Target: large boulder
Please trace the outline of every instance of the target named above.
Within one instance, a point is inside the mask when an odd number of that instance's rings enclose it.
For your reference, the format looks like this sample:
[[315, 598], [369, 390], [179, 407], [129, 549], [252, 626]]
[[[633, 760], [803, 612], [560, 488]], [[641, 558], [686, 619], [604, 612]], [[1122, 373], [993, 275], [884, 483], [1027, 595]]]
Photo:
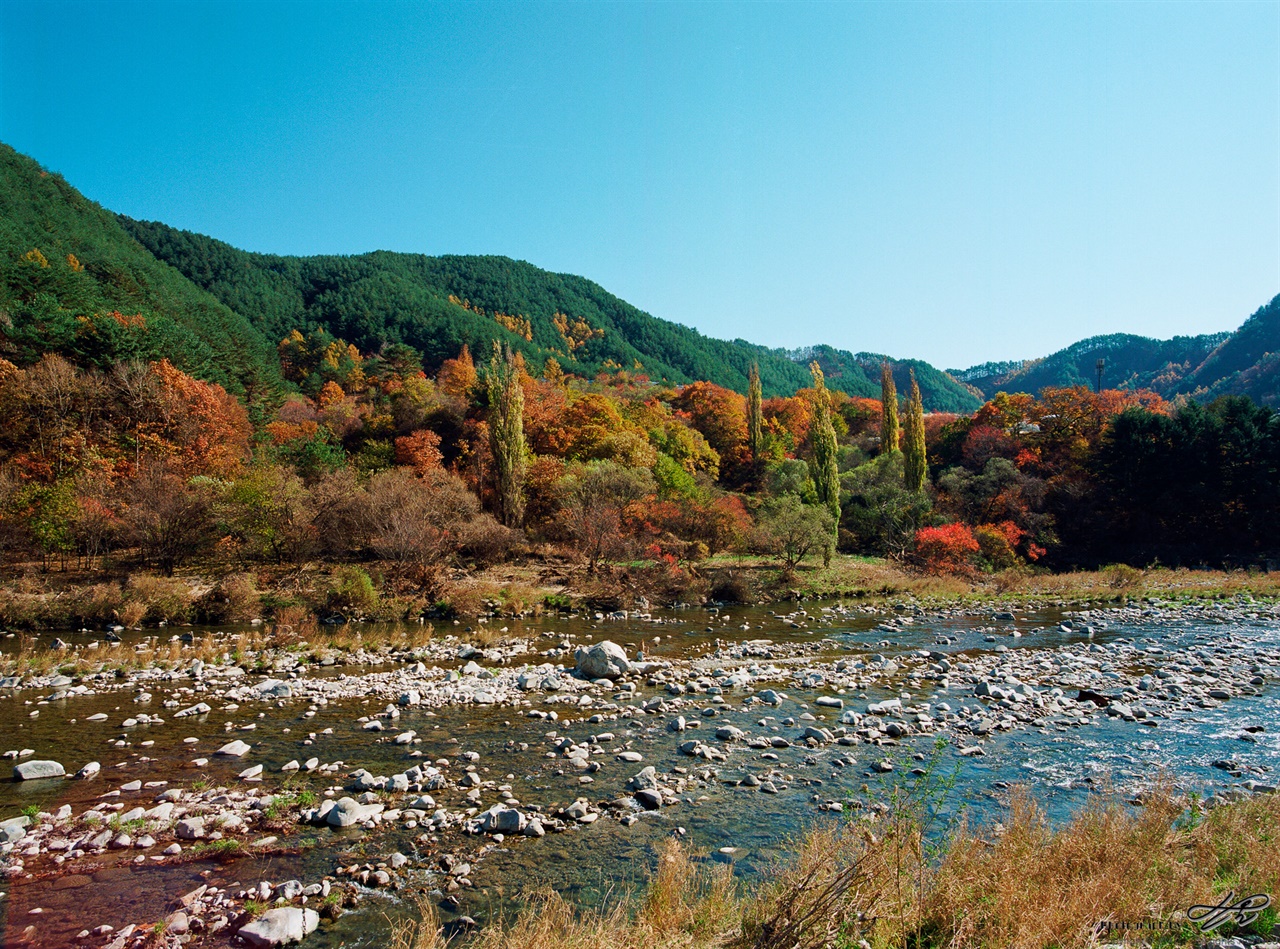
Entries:
[[28, 780], [64, 777], [66, 773], [64, 767], [59, 762], [48, 760], [30, 760], [17, 764], [14, 768], [14, 780]]
[[238, 936], [253, 949], [265, 949], [301, 941], [318, 927], [320, 915], [311, 909], [292, 907], [282, 907], [267, 911], [260, 917], [240, 928]]
[[360, 804], [355, 799], [348, 797], [343, 797], [327, 812], [326, 819], [328, 826], [342, 828], [364, 823], [383, 811], [386, 806], [380, 803], [368, 804]]
[[592, 680], [601, 679], [617, 679], [630, 671], [632, 666], [622, 647], [606, 639], [587, 648], [579, 648], [574, 655], [577, 662], [576, 671], [581, 677]]
[[526, 822], [524, 815], [518, 810], [498, 803], [484, 813], [481, 820], [481, 830], [487, 833], [515, 834], [520, 832], [524, 829]]

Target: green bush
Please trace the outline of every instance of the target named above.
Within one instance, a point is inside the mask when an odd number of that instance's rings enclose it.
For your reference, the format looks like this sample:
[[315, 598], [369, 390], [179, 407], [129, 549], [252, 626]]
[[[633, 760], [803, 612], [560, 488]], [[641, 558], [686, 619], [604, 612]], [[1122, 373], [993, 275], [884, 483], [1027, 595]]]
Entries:
[[325, 607], [331, 612], [349, 619], [364, 617], [374, 613], [378, 610], [380, 598], [368, 573], [356, 566], [342, 566], [332, 574]]

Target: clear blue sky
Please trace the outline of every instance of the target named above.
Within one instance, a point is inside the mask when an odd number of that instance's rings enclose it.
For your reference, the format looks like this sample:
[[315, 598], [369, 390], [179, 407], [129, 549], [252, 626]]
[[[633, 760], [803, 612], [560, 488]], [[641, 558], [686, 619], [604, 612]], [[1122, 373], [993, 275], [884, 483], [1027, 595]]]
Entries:
[[1044, 354], [1090, 334], [1119, 331], [1165, 336], [1232, 329], [1280, 289], [1280, 3], [936, 3], [867, 4], [597, 3], [52, 3], [0, 0], [0, 137], [113, 210], [213, 235], [245, 249], [298, 254], [376, 250], [503, 254], [589, 277], [647, 311], [715, 335], [790, 347], [816, 342], [927, 359], [943, 367]]

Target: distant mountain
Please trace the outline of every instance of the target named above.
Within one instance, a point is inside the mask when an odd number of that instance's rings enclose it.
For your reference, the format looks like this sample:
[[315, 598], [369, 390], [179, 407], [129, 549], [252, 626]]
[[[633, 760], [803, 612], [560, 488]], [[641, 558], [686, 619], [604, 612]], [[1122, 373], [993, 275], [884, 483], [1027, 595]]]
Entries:
[[1250, 395], [1256, 401], [1274, 406], [1280, 404], [1280, 294], [1257, 311], [1234, 333], [1227, 336], [1184, 381], [1180, 390], [1201, 398], [1226, 394]]
[[[751, 362], [758, 361], [765, 395], [788, 395], [809, 383], [808, 358], [738, 340], [722, 341], [644, 313], [583, 277], [548, 272], [525, 262], [494, 256], [430, 256], [379, 251], [355, 256], [291, 257], [245, 252], [210, 237], [121, 216], [121, 224], [146, 248], [236, 311], [246, 314], [273, 340], [317, 324], [369, 353], [388, 343], [405, 343], [420, 351], [429, 367], [455, 355], [465, 342], [480, 359], [500, 340], [521, 351], [535, 371], [553, 357], [565, 371], [591, 377], [603, 370], [624, 369], [676, 384], [704, 379], [745, 393]], [[926, 407], [933, 409], [976, 408], [980, 401], [970, 392], [929, 365], [910, 360], [899, 365], [916, 367]], [[845, 367], [829, 383], [857, 395], [873, 394], [855, 356], [819, 346], [823, 358]], [[875, 374], [874, 393], [878, 393], [878, 355]]]
[[1171, 394], [1177, 391], [1183, 382], [1229, 334], [1225, 333], [1160, 341], [1130, 334], [1114, 334], [1088, 338], [1043, 358], [1019, 363], [990, 363], [951, 374], [978, 388], [988, 398], [999, 391], [1020, 391], [1034, 393], [1047, 386], [1095, 385], [1097, 381], [1097, 360], [1104, 359], [1103, 385], [1110, 388], [1148, 388]]
[[30, 362], [46, 352], [58, 352], [81, 363], [106, 365], [123, 358], [170, 359], [176, 366], [240, 394], [262, 393], [281, 384], [275, 346], [244, 317], [196, 286], [138, 244], [120, 225], [115, 216], [76, 191], [65, 180], [7, 146], [0, 144], [0, 356], [19, 362]]
[[953, 376], [919, 360], [892, 360], [883, 355], [863, 352], [856, 354], [822, 345], [792, 351], [788, 354], [793, 360], [806, 365], [816, 360], [822, 369], [828, 386], [859, 396], [879, 398], [881, 366], [886, 360], [891, 363], [896, 387], [901, 395], [906, 395], [912, 371], [921, 389], [922, 400], [931, 412], [971, 413], [985, 401], [977, 390], [958, 381]]
[[1046, 386], [1096, 385], [1098, 359], [1104, 360], [1102, 382], [1105, 387], [1153, 390], [1168, 398], [1184, 393], [1202, 400], [1225, 394], [1245, 394], [1264, 404], [1276, 404], [1280, 396], [1280, 295], [1258, 311], [1235, 332], [1157, 340], [1133, 335], [1119, 334], [1091, 337], [1043, 358], [1018, 362], [987, 363], [964, 370], [949, 370], [949, 375], [978, 389], [987, 399], [999, 391], [1036, 393]]

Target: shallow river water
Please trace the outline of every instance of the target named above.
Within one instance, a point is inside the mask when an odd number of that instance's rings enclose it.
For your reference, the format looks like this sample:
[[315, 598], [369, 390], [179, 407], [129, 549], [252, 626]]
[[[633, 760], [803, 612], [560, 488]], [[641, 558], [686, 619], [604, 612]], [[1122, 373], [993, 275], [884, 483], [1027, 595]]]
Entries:
[[[614, 801], [628, 796], [627, 781], [645, 765], [688, 780], [678, 800], [626, 826], [611, 815], [540, 839], [443, 833], [435, 843], [420, 839], [424, 828], [332, 829], [299, 824], [277, 831], [284, 849], [233, 859], [151, 859], [160, 849], [91, 855], [54, 867], [41, 854], [27, 856], [27, 871], [0, 883], [0, 945], [70, 945], [77, 932], [100, 925], [151, 924], [173, 910], [175, 898], [203, 883], [230, 889], [293, 879], [317, 882], [340, 866], [384, 860], [398, 851], [411, 859], [397, 879], [405, 889], [434, 889], [437, 854], [449, 850], [473, 861], [470, 882], [441, 913], [448, 923], [465, 914], [484, 924], [512, 911], [544, 885], [584, 907], [619, 899], [646, 878], [659, 842], [676, 833], [712, 860], [730, 861], [744, 881], [788, 855], [793, 839], [814, 821], [848, 819], [921, 764], [920, 757], [936, 759], [938, 773], [955, 778], [939, 805], [940, 826], [962, 811], [990, 819], [1010, 784], [1027, 784], [1055, 819], [1069, 814], [1104, 786], [1130, 796], [1165, 772], [1183, 789], [1208, 795], [1252, 781], [1270, 786], [1280, 765], [1280, 626], [1274, 613], [1241, 604], [1220, 608], [1126, 610], [1084, 616], [1043, 609], [997, 620], [991, 610], [941, 614], [843, 612], [806, 602], [802, 616], [785, 606], [656, 612], [649, 618], [603, 619], [586, 616], [491, 621], [529, 649], [500, 663], [505, 670], [551, 661], [573, 667], [573, 655], [537, 655], [565, 641], [577, 646], [607, 638], [650, 661], [677, 663], [677, 680], [755, 665], [782, 668], [782, 678], [680, 696], [678, 705], [648, 714], [619, 712], [669, 692], [641, 678], [631, 699], [606, 691], [581, 708], [557, 695], [534, 690], [497, 703], [402, 707], [387, 733], [369, 733], [360, 720], [385, 711], [387, 698], [361, 694], [355, 677], [394, 666], [310, 665], [300, 676], [347, 680], [352, 694], [320, 705], [304, 698], [234, 704], [208, 694], [209, 714], [175, 719], [166, 688], [191, 687], [189, 675], [49, 700], [59, 690], [30, 681], [0, 691], [0, 749], [62, 762], [69, 775], [91, 760], [103, 764], [94, 780], [0, 781], [0, 820], [69, 804], [76, 815], [104, 800], [149, 806], [165, 787], [251, 786], [236, 776], [251, 764], [263, 764], [262, 794], [280, 787], [282, 764], [314, 756], [341, 769], [290, 777], [293, 787], [341, 796], [350, 771], [392, 775], [419, 761], [449, 760], [457, 773], [469, 751], [487, 787], [478, 806], [494, 804], [500, 787], [522, 806]], [[821, 695], [842, 700], [846, 711], [896, 697], [906, 706], [981, 710], [989, 704], [959, 672], [941, 683], [937, 662], [989, 671], [1041, 667], [1041, 691], [1058, 686], [1074, 700], [1076, 679], [1062, 671], [1063, 656], [1084, 657], [1082, 669], [1138, 707], [1166, 678], [1135, 692], [1133, 682], [1194, 654], [1205, 678], [1252, 665], [1261, 684], [1232, 689], [1229, 699], [1156, 702], [1146, 718], [1097, 713], [1073, 718], [1054, 713], [988, 732], [941, 728], [872, 743], [800, 742], [805, 726], [839, 727], [843, 710], [814, 704]], [[306, 938], [307, 947], [384, 945], [390, 919], [410, 911], [404, 889], [368, 889], [355, 909]], [[589, 783], [556, 752], [552, 742], [566, 736], [581, 744], [607, 732]], [[123, 643], [106, 648], [97, 633], [62, 634], [72, 648], [129, 651], [142, 641], [166, 644], [179, 630], [122, 633]], [[839, 660], [893, 670], [864, 687], [849, 688], [830, 665]], [[715, 729], [729, 726], [790, 741], [789, 747], [752, 748], [741, 742], [714, 742]], [[727, 750], [724, 762], [691, 758], [678, 748], [693, 737]], [[245, 759], [211, 755], [233, 737], [252, 743]], [[770, 778], [775, 794], [736, 785], [752, 773]], [[766, 687], [786, 695], [777, 707], [749, 700]], [[435, 793], [443, 807], [466, 806], [460, 790]], [[463, 668], [453, 646], [451, 660], [426, 660], [430, 668]], [[406, 748], [387, 739], [411, 729], [419, 740]], [[141, 713], [158, 716], [164, 723], [121, 726]], [[438, 628], [437, 637], [466, 635], [466, 624]], [[671, 731], [677, 713], [702, 727]], [[642, 754], [643, 764], [617, 760], [624, 749]], [[893, 772], [877, 774], [874, 764], [893, 760]], [[111, 794], [136, 779], [144, 788]], [[554, 710], [558, 720], [529, 716]]]

